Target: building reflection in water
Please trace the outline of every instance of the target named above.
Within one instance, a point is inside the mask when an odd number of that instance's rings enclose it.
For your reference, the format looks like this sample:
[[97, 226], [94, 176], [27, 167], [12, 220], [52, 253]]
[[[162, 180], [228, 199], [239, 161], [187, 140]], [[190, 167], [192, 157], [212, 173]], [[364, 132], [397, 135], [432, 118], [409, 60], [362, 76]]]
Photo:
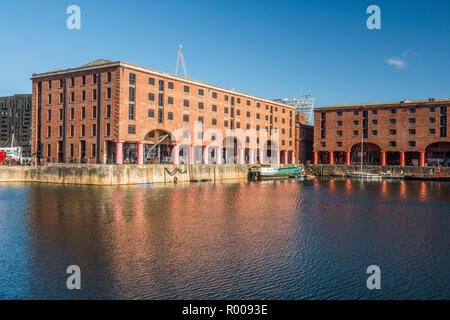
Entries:
[[[401, 275], [405, 260], [410, 264], [426, 260], [433, 263], [428, 242], [433, 241], [433, 252], [439, 252], [443, 237], [442, 218], [438, 214], [449, 207], [448, 188], [441, 184], [395, 182], [365, 183], [353, 180], [316, 180], [310, 181], [283, 181], [256, 183], [186, 184], [144, 187], [136, 186], [100, 187], [33, 184], [27, 187], [28, 201], [19, 212], [27, 212], [25, 239], [15, 241], [27, 255], [16, 269], [24, 271], [16, 281], [30, 292], [39, 292], [39, 298], [183, 298], [187, 299], [242, 298], [310, 298], [336, 295], [327, 289], [337, 282], [352, 283], [343, 275], [353, 275], [353, 267], [357, 267], [367, 259], [391, 259], [400, 267], [396, 271]], [[76, 264], [81, 267], [85, 286], [81, 292], [67, 291], [64, 286], [66, 278], [64, 266]], [[347, 297], [359, 297], [367, 294], [350, 285]], [[336, 277], [335, 269], [339, 266], [343, 271]], [[3, 202], [3, 210], [8, 210], [9, 202]], [[420, 208], [414, 203], [418, 198], [422, 203]]]

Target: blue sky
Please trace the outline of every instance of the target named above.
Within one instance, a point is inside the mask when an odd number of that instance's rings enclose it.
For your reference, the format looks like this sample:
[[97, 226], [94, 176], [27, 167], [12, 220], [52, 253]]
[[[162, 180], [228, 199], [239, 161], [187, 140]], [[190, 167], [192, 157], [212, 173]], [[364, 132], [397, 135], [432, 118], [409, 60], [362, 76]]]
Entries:
[[[450, 99], [450, 1], [424, 1], [402, 0], [374, 1], [282, 1], [247, 1], [243, 0], [211, 1], [99, 1], [101, 0], [42, 1], [2, 1], [0, 5], [0, 96], [31, 92], [31, 75], [35, 72], [45, 72], [53, 69], [79, 66], [96, 59], [120, 60], [171, 73], [175, 72], [178, 47], [182, 43], [189, 78], [202, 81], [268, 98], [290, 98], [309, 93], [316, 97], [316, 106], [335, 104], [422, 99], [430, 97]], [[66, 29], [67, 8], [71, 3], [81, 7], [81, 30]], [[381, 7], [381, 30], [368, 30], [366, 9], [371, 3]], [[397, 62], [397, 66], [386, 63], [390, 59]]]

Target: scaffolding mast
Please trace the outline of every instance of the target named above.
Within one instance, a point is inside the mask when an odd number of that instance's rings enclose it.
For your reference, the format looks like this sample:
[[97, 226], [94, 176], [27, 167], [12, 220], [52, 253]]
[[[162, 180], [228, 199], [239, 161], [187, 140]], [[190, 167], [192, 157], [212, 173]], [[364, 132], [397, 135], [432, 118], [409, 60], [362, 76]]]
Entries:
[[184, 72], [185, 79], [186, 77], [187, 79], [187, 75], [186, 68], [184, 58], [182, 52], [182, 45], [180, 45], [179, 48], [177, 61], [175, 74], [178, 75], [178, 71], [180, 59], [181, 59], [182, 64]]

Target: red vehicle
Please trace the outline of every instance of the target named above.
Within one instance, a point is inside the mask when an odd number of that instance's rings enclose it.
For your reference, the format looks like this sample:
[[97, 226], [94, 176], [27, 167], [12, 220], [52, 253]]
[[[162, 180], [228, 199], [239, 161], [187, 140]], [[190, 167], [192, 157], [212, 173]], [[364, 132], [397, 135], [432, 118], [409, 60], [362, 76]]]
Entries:
[[0, 151], [0, 164], [3, 164], [4, 163], [7, 156], [7, 153], [5, 151], [1, 150]]

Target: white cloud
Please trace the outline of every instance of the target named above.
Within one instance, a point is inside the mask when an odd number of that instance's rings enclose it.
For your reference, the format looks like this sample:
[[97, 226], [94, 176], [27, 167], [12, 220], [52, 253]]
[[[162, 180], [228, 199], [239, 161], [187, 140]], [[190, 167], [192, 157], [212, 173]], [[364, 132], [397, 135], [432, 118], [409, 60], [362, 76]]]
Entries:
[[386, 63], [391, 66], [395, 66], [398, 69], [403, 69], [407, 67], [407, 62], [401, 59], [397, 58], [390, 58], [386, 60]]

